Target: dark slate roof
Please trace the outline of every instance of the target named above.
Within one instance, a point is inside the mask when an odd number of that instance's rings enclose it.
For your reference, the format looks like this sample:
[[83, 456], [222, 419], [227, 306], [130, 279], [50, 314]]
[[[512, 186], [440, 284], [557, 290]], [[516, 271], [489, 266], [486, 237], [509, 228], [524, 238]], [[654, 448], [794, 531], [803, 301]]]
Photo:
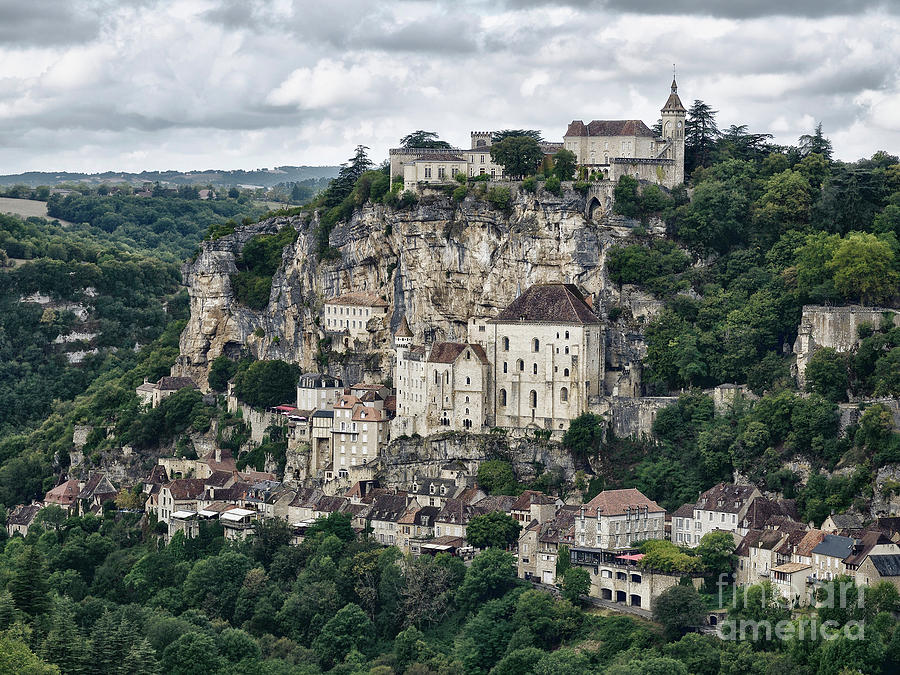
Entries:
[[863, 524], [861, 517], [855, 514], [849, 513], [845, 513], [843, 514], [834, 514], [830, 516], [831, 521], [838, 529], [854, 529], [861, 528]]
[[298, 387], [307, 389], [330, 388], [342, 388], [343, 384], [341, 379], [326, 374], [318, 373], [307, 373], [300, 376], [298, 383]]
[[[457, 490], [456, 482], [452, 479], [430, 478], [416, 478], [413, 483], [410, 492], [413, 494], [424, 496], [442, 496], [448, 498], [454, 497]], [[433, 484], [435, 491], [430, 491]], [[443, 492], [440, 491], [443, 486]]]
[[755, 488], [749, 485], [739, 485], [720, 483], [702, 494], [695, 508], [702, 510], [729, 513], [736, 513], [740, 511], [754, 492]]
[[324, 418], [333, 418], [334, 414], [333, 410], [318, 409], [314, 412], [313, 417]]
[[582, 120], [574, 120], [569, 125], [563, 137], [575, 137], [592, 136], [596, 137], [625, 136], [637, 136], [655, 138], [656, 136], [650, 128], [641, 120], [594, 120], [586, 125]]
[[153, 484], [162, 484], [168, 482], [169, 479], [165, 468], [163, 465], [157, 464], [152, 468], [150, 473], [146, 482]]
[[849, 556], [853, 550], [854, 542], [852, 538], [830, 534], [826, 534], [822, 542], [813, 549], [811, 553], [837, 558], [843, 560]]
[[873, 564], [881, 577], [893, 577], [900, 576], [900, 554], [880, 554], [869, 556]]
[[883, 544], [892, 544], [891, 540], [885, 535], [878, 531], [866, 531], [859, 539], [850, 555], [844, 561], [846, 565], [860, 565], [868, 554], [875, 546]]
[[19, 505], [7, 516], [7, 524], [12, 525], [24, 525], [29, 526], [42, 508], [39, 504], [33, 504], [31, 505]]
[[428, 357], [428, 362], [435, 363], [454, 363], [461, 354], [468, 348], [483, 363], [488, 363], [485, 351], [481, 345], [449, 342], [441, 342], [434, 345]]
[[670, 111], [685, 112], [685, 109], [677, 93], [677, 84], [673, 76], [673, 80], [671, 88], [671, 93], [662, 109], [664, 111]]
[[79, 499], [89, 499], [96, 496], [115, 494], [117, 491], [104, 473], [99, 473], [95, 472], [90, 475], [88, 480], [85, 485], [81, 490], [79, 494]]
[[534, 322], [592, 324], [600, 323], [600, 319], [586, 303], [582, 294], [574, 284], [549, 283], [532, 285], [509, 305], [494, 321], [499, 322]]
[[371, 509], [367, 517], [371, 520], [388, 521], [396, 521], [402, 516], [406, 509], [408, 504], [406, 495], [380, 494], [373, 500]]
[[196, 389], [197, 387], [193, 380], [189, 377], [166, 376], [160, 379], [157, 384], [157, 389], [161, 391], [168, 391], [179, 390], [185, 388], [191, 388]]
[[693, 518], [694, 514], [694, 503], [687, 503], [678, 508], [675, 512], [671, 514], [672, 517], [687, 518]]

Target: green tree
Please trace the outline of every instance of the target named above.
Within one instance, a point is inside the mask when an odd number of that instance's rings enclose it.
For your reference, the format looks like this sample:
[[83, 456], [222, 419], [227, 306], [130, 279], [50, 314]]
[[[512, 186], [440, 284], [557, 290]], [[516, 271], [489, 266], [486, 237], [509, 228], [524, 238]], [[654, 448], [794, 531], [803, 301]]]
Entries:
[[477, 548], [507, 548], [518, 541], [521, 524], [505, 512], [495, 511], [483, 515], [476, 516], [470, 520], [466, 528], [466, 539], [473, 546]]
[[512, 464], [503, 460], [486, 460], [480, 464], [478, 468], [477, 481], [478, 485], [489, 494], [493, 495], [512, 494], [517, 494], [517, 484]]
[[60, 670], [54, 665], [47, 664], [34, 654], [24, 642], [7, 635], [0, 635], [0, 673], [12, 675], [60, 675]]
[[471, 611], [481, 603], [491, 599], [501, 597], [514, 585], [516, 577], [515, 561], [512, 554], [496, 549], [488, 549], [476, 555], [467, 571], [464, 580], [457, 593], [457, 598], [460, 605]]
[[564, 435], [562, 441], [563, 446], [578, 460], [585, 461], [598, 455], [600, 451], [603, 437], [603, 418], [596, 414], [585, 412], [580, 415], [571, 422], [568, 429]]
[[589, 594], [591, 582], [589, 573], [583, 567], [574, 567], [565, 571], [562, 580], [561, 588], [563, 597], [576, 605], [580, 604], [582, 596]]
[[437, 133], [423, 130], [417, 130], [403, 137], [400, 142], [401, 147], [406, 148], [451, 148], [450, 144], [445, 141], [439, 140]]
[[837, 353], [834, 349], [826, 347], [816, 350], [810, 359], [805, 372], [807, 391], [815, 392], [827, 399], [836, 403], [846, 401], [849, 382], [848, 364], [845, 355]]
[[730, 575], [734, 570], [735, 560], [735, 542], [732, 534], [725, 531], [713, 531], [704, 535], [695, 550], [696, 555], [698, 555], [706, 571], [713, 574], [717, 580], [719, 575], [726, 574]]
[[845, 237], [837, 247], [831, 260], [826, 267], [833, 272], [835, 287], [846, 299], [858, 300], [865, 304], [871, 304], [885, 301], [895, 294], [900, 278], [894, 268], [894, 254], [889, 243], [870, 233], [852, 232]]
[[539, 143], [543, 140], [541, 132], [538, 130], [520, 129], [505, 129], [492, 133], [492, 144], [496, 144], [508, 138], [521, 137], [529, 138]]
[[192, 631], [180, 636], [165, 649], [162, 660], [163, 671], [172, 675], [213, 675], [221, 670], [223, 661], [219, 655], [215, 640], [210, 635], [200, 632]]
[[298, 366], [280, 360], [254, 361], [235, 376], [234, 391], [238, 398], [254, 407], [269, 407], [290, 402], [296, 399], [296, 384], [300, 374]]
[[43, 555], [33, 546], [26, 546], [18, 558], [7, 586], [17, 609], [32, 617], [36, 617], [46, 612], [49, 607], [49, 601], [46, 569]]
[[638, 180], [624, 173], [619, 179], [614, 190], [614, 212], [632, 218], [637, 218], [640, 214], [640, 196], [638, 190], [639, 185]]
[[528, 136], [517, 135], [507, 137], [493, 144], [490, 149], [490, 154], [493, 161], [503, 166], [506, 174], [512, 178], [520, 178], [534, 173], [543, 159], [543, 153], [536, 140]]
[[560, 149], [553, 157], [554, 168], [553, 169], [554, 175], [561, 181], [568, 181], [574, 178], [577, 165], [577, 157], [575, 153], [566, 149]]
[[657, 599], [653, 611], [654, 620], [662, 624], [667, 639], [671, 641], [678, 640], [689, 631], [703, 624], [706, 612], [705, 606], [699, 594], [692, 585], [676, 585], [662, 592]]
[[831, 141], [824, 136], [822, 123], [818, 122], [813, 133], [801, 135], [798, 141], [798, 145], [801, 156], [805, 157], [814, 153], [820, 155], [830, 162], [833, 150]]
[[685, 174], [690, 175], [697, 166], [708, 166], [714, 149], [716, 140], [720, 135], [715, 118], [718, 112], [701, 100], [695, 100], [688, 110], [685, 125]]
[[342, 661], [351, 650], [355, 649], [365, 654], [371, 649], [374, 629], [372, 622], [365, 613], [358, 605], [351, 603], [346, 605], [341, 609], [323, 626], [322, 630], [313, 642], [312, 647], [320, 660], [325, 667], [330, 667]]
[[236, 373], [238, 368], [238, 364], [224, 355], [220, 355], [214, 359], [210, 367], [208, 378], [209, 385], [211, 389], [218, 392], [222, 392], [226, 391], [228, 382]]
[[571, 568], [570, 551], [568, 545], [560, 545], [557, 554], [556, 567], [555, 571], [557, 579], [562, 579], [566, 571]]

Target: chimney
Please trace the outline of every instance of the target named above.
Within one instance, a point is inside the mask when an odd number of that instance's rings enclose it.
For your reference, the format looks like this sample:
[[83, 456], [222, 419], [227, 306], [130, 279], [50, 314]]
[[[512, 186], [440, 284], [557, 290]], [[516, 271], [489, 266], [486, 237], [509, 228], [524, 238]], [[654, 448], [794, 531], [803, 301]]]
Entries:
[[219, 463], [222, 461], [221, 456], [221, 448], [218, 446], [216, 446], [214, 457], [216, 462]]

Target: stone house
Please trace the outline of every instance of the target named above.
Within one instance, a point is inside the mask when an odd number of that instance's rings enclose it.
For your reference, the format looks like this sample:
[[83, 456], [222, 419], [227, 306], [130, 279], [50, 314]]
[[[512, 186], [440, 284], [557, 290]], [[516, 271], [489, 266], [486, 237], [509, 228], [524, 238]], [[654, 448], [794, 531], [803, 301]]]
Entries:
[[662, 135], [658, 136], [640, 120], [594, 120], [587, 124], [580, 120], [571, 121], [563, 137], [563, 144], [565, 148], [575, 153], [578, 164], [593, 172], [601, 173], [604, 178], [614, 181], [625, 175], [671, 188], [684, 182], [685, 132], [686, 111], [677, 93], [677, 84], [673, 77], [670, 94], [661, 111]]
[[587, 410], [588, 401], [603, 394], [604, 366], [604, 332], [601, 320], [575, 285], [561, 283], [533, 284], [495, 318], [485, 323], [469, 322], [469, 340], [484, 345], [494, 382], [490, 412], [496, 426], [516, 428], [538, 428], [557, 431], [566, 429], [570, 421]]
[[[644, 568], [639, 565], [642, 554], [620, 556], [613, 552], [575, 545], [570, 548], [570, 561], [573, 566], [581, 566], [588, 570], [591, 581], [589, 595], [610, 602], [652, 611], [656, 600], [662, 592], [680, 583], [683, 573], [678, 572], [670, 573]], [[697, 589], [702, 582], [702, 578], [693, 578], [692, 583]]]
[[874, 555], [896, 554], [900, 553], [900, 547], [880, 531], [867, 531], [855, 539], [851, 552], [843, 561], [845, 573], [852, 577], [856, 577], [859, 567], [867, 556]]
[[789, 601], [792, 606], [807, 606], [810, 602], [811, 594], [808, 579], [811, 570], [811, 566], [807, 564], [794, 562], [789, 562], [771, 567], [771, 581], [779, 591], [782, 597]]
[[863, 527], [862, 519], [858, 514], [830, 514], [823, 522], [820, 529], [827, 533], [836, 534], [844, 534], [850, 530], [857, 530]]
[[381, 448], [389, 441], [389, 419], [384, 407], [384, 401], [370, 391], [362, 400], [351, 394], [346, 394], [340, 397], [334, 407], [334, 416], [332, 422], [332, 460], [334, 473], [341, 477], [347, 477], [349, 467], [368, 463], [378, 458]]
[[297, 386], [297, 409], [306, 411], [331, 409], [334, 403], [343, 392], [343, 383], [341, 379], [320, 373], [307, 373], [300, 376]]
[[463, 489], [457, 485], [455, 480], [450, 479], [432, 478], [425, 478], [415, 477], [410, 487], [409, 492], [420, 506], [442, 507], [447, 499], [456, 497]]
[[184, 478], [173, 480], [161, 487], [158, 501], [157, 514], [157, 521], [168, 523], [171, 516], [178, 511], [197, 511], [205, 488], [204, 479], [198, 478]]
[[738, 485], [721, 483], [701, 494], [693, 509], [692, 518], [685, 517], [681, 507], [678, 511], [681, 515], [673, 518], [672, 532], [674, 541], [683, 545], [697, 546], [704, 535], [715, 530], [731, 531], [738, 538], [740, 534], [740, 527], [753, 501], [762, 496], [759, 490], [751, 485]]
[[387, 546], [400, 544], [404, 536], [399, 522], [406, 512], [409, 505], [409, 497], [404, 494], [379, 494], [372, 499], [371, 507], [366, 516], [367, 523], [371, 529], [371, 535], [374, 541]]
[[54, 504], [59, 506], [69, 514], [77, 510], [77, 502], [80, 491], [79, 482], [75, 479], [70, 479], [58, 485], [45, 494], [44, 501], [46, 505]]
[[88, 477], [87, 481], [81, 487], [78, 496], [79, 508], [81, 513], [96, 512], [100, 511], [104, 503], [114, 499], [119, 492], [111, 482], [105, 472], [92, 472]]
[[[370, 327], [381, 328], [389, 307], [388, 303], [373, 293], [365, 291], [347, 292], [324, 302], [322, 326], [326, 333], [333, 333], [337, 340], [332, 342], [332, 349], [339, 352], [350, 348], [354, 340], [368, 340]], [[379, 320], [373, 327], [369, 323], [373, 318]]]
[[7, 532], [10, 537], [18, 534], [23, 537], [27, 535], [29, 529], [37, 515], [41, 511], [42, 507], [40, 504], [34, 503], [30, 505], [18, 505], [7, 515], [6, 526]]
[[541, 523], [553, 519], [557, 511], [564, 503], [560, 498], [547, 495], [539, 491], [525, 490], [510, 507], [510, 515], [524, 526], [534, 521]]
[[156, 384], [152, 394], [151, 406], [155, 408], [159, 406], [164, 399], [183, 389], [198, 389], [197, 385], [190, 377], [174, 376], [166, 376], [161, 378]]
[[241, 541], [252, 535], [255, 521], [258, 519], [259, 515], [257, 511], [251, 509], [239, 508], [233, 508], [221, 513], [218, 520], [223, 527], [223, 532], [226, 539], [233, 541]]
[[629, 549], [634, 542], [652, 539], [664, 539], [665, 513], [663, 508], [634, 488], [603, 491], [587, 503], [581, 506], [575, 518], [575, 541], [578, 546], [600, 549], [605, 551]]
[[413, 190], [420, 184], [442, 184], [451, 183], [455, 178], [457, 174], [467, 175], [468, 169], [468, 163], [464, 156], [450, 152], [443, 152], [433, 151], [408, 160], [403, 165], [403, 171], [404, 189]]
[[843, 561], [853, 552], [854, 542], [853, 538], [830, 534], [825, 534], [821, 542], [811, 551], [812, 563], [812, 574], [817, 580], [826, 581], [842, 575], [846, 572]]
[[490, 376], [488, 360], [482, 345], [451, 342], [440, 342], [433, 345], [425, 359], [424, 351], [405, 346], [397, 348], [395, 371], [397, 390], [397, 415], [394, 427], [396, 435], [429, 434], [451, 430], [480, 432], [489, 424]]
[[435, 519], [440, 510], [437, 506], [420, 506], [415, 502], [411, 502], [406, 511], [397, 521], [399, 528], [399, 538], [397, 544], [404, 553], [411, 553], [416, 556], [421, 553], [421, 544], [423, 540], [430, 539], [434, 537]]
[[563, 506], [552, 519], [541, 522], [533, 520], [522, 530], [518, 544], [517, 574], [520, 578], [539, 581], [546, 584], [556, 583], [556, 568], [560, 545], [574, 545], [574, 520], [578, 510], [576, 506]]
[[867, 556], [859, 566], [856, 576], [856, 582], [870, 586], [875, 585], [882, 581], [888, 581], [900, 590], [900, 554], [895, 553], [891, 554], [872, 554]]
[[449, 536], [465, 539], [466, 535], [466, 526], [473, 517], [484, 514], [476, 506], [457, 499], [447, 499], [435, 518], [435, 537]]

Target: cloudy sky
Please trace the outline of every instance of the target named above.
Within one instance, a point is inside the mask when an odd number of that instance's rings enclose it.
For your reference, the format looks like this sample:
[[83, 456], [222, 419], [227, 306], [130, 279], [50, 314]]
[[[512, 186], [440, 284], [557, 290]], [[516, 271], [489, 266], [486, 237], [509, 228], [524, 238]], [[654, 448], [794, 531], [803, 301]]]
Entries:
[[474, 1], [273, 0], [0, 0], [0, 173], [40, 170], [102, 171], [107, 170], [243, 168], [340, 163], [361, 142], [377, 160], [410, 129], [435, 130], [452, 143], [467, 144], [470, 129], [540, 128], [548, 140], [560, 140], [569, 120], [640, 118], [652, 125], [668, 95], [673, 63], [677, 63], [679, 92], [686, 105], [700, 98], [719, 110], [719, 125], [747, 124], [752, 131], [773, 133], [779, 143], [792, 143], [821, 119], [840, 159], [853, 160], [880, 149], [900, 153], [900, 2], [855, 0], [515, 0]]

